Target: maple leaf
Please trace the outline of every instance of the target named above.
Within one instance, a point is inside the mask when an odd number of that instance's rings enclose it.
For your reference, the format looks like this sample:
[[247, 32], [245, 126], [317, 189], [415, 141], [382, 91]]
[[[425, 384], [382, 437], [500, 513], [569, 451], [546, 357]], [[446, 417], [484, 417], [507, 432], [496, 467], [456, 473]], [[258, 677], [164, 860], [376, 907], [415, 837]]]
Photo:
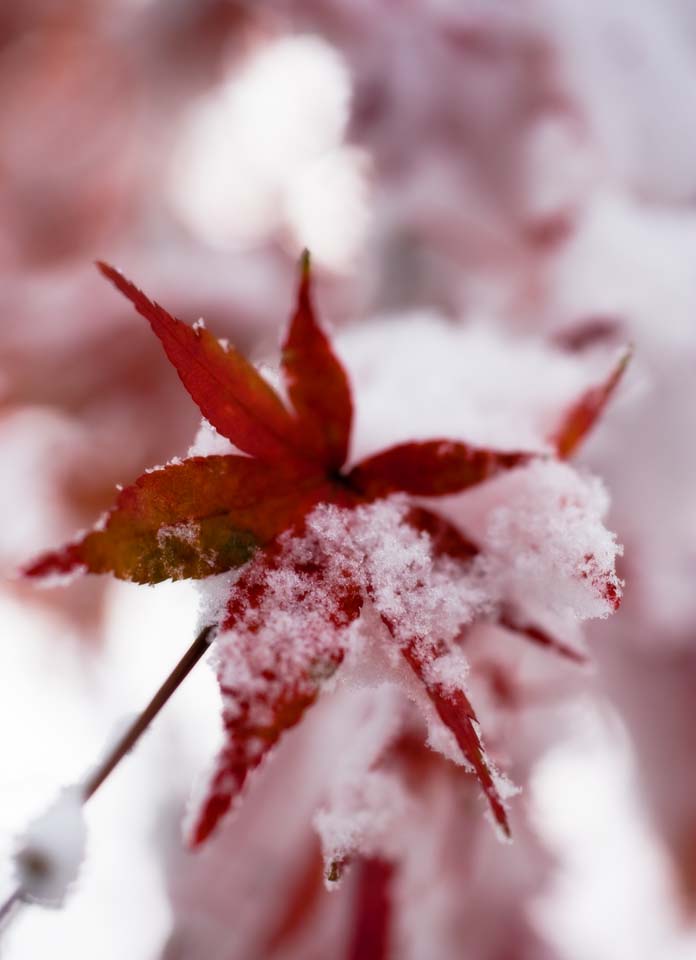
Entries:
[[572, 456], [600, 417], [623, 377], [632, 355], [632, 349], [626, 348], [615, 365], [603, 382], [585, 391], [576, 402], [568, 408], [550, 439], [560, 458], [565, 459]]
[[[221, 630], [244, 630], [236, 651], [261, 682], [243, 687], [223, 662], [218, 664], [218, 677], [223, 695], [226, 742], [190, 837], [194, 844], [204, 841], [241, 792], [249, 774], [315, 701], [325, 680], [340, 666], [346, 652], [341, 633], [358, 618], [365, 600], [373, 602], [384, 624], [477, 777], [500, 829], [509, 834], [506, 811], [478, 733], [474, 710], [463, 690], [433, 679], [424, 655], [441, 656], [437, 643], [428, 645], [404, 624], [379, 605], [376, 590], [347, 565], [338, 576], [326, 573], [332, 559], [287, 554], [289, 542], [302, 536], [308, 516], [321, 505], [352, 511], [394, 494], [435, 497], [462, 492], [498, 474], [526, 464], [539, 454], [478, 448], [459, 441], [439, 439], [396, 445], [347, 469], [353, 410], [348, 376], [316, 318], [312, 298], [309, 256], [302, 257], [297, 301], [282, 348], [281, 369], [287, 389], [289, 405], [238, 351], [221, 343], [199, 323], [191, 327], [172, 316], [111, 267], [99, 262], [99, 269], [149, 323], [202, 415], [242, 453], [192, 458], [149, 471], [120, 492], [113, 507], [92, 530], [64, 548], [39, 557], [24, 572], [34, 579], [77, 572], [106, 573], [144, 584], [168, 579], [201, 578], [247, 565], [232, 588]], [[478, 547], [439, 514], [414, 504], [402, 521], [431, 542], [433, 555], [464, 565], [477, 556]], [[554, 438], [559, 456], [568, 456], [595, 422], [619, 380], [623, 365], [605, 385], [585, 395], [566, 413]], [[302, 643], [288, 634], [286, 650], [267, 651], [261, 634], [274, 611], [268, 607], [279, 584], [304, 617]], [[533, 625], [518, 622], [508, 613], [502, 624], [552, 648], [555, 644]]]
[[395, 872], [393, 864], [377, 858], [371, 858], [359, 861], [354, 910], [354, 918], [351, 927], [351, 939], [347, 955], [350, 960], [383, 960], [390, 954], [390, 924], [392, 909], [392, 890]]

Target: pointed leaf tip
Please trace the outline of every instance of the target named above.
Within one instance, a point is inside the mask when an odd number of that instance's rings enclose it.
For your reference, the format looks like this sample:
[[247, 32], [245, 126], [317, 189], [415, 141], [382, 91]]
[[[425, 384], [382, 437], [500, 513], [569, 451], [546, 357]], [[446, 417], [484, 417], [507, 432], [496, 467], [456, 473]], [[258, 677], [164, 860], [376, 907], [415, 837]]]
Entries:
[[633, 355], [633, 345], [628, 344], [624, 349], [621, 355], [603, 382], [586, 390], [565, 412], [558, 427], [550, 438], [559, 458], [566, 459], [573, 455], [600, 418], [621, 381]]
[[[417, 642], [413, 641], [401, 647], [401, 652], [415, 675], [422, 683], [440, 719], [453, 734], [463, 755], [472, 768], [490, 808], [491, 814], [501, 833], [507, 838], [512, 836], [506, 808], [495, 781], [494, 770], [489, 761], [477, 730], [477, 718], [473, 706], [462, 688], [452, 689], [430, 678], [427, 663], [419, 651]], [[384, 614], [380, 614], [382, 621], [393, 637], [398, 636], [394, 622]]]
[[402, 492], [417, 496], [441, 496], [459, 493], [500, 473], [528, 463], [535, 455], [523, 452], [507, 452], [475, 447], [456, 441], [439, 439], [428, 441], [407, 443], [389, 448], [357, 464], [349, 475], [349, 479], [363, 495], [371, 499], [383, 497], [396, 492]]
[[[218, 678], [223, 699], [223, 716], [225, 739], [201, 807], [194, 820], [189, 836], [189, 844], [194, 848], [204, 842], [235, 803], [253, 772], [290, 728], [298, 724], [319, 695], [321, 687], [341, 664], [345, 653], [344, 641], [340, 631], [359, 617], [363, 598], [357, 585], [347, 578], [336, 593], [334, 582], [327, 582], [321, 563], [287, 563], [282, 544], [277, 541], [260, 551], [233, 586], [222, 627], [223, 632], [234, 631], [233, 645], [235, 662], [242, 658], [245, 666], [240, 676], [235, 669], [230, 676], [226, 663], [229, 653], [222, 642], [218, 650]], [[278, 643], [291, 648], [294, 641], [291, 634], [273, 638], [273, 631], [265, 634], [266, 622], [262, 614], [269, 601], [267, 594], [275, 572], [282, 569], [289, 570], [325, 597], [320, 614], [311, 618], [309, 626], [303, 626], [301, 642], [289, 657], [276, 648], [274, 653], [277, 669], [268, 669], [268, 644]], [[243, 676], [255, 678], [250, 686]]]
[[340, 469], [347, 457], [352, 420], [352, 400], [350, 387], [345, 369], [334, 352], [330, 340], [318, 324], [312, 300], [310, 260], [309, 252], [305, 249], [300, 260], [300, 273], [296, 305], [282, 349], [282, 368], [290, 399], [297, 416], [301, 441], [307, 457], [331, 471]]
[[156, 302], [152, 301], [122, 274], [104, 262], [97, 261], [98, 268], [148, 321], [187, 390], [207, 420], [242, 451], [265, 462], [298, 462], [304, 458], [296, 433], [296, 424], [277, 393], [246, 358], [232, 347], [224, 348], [210, 332], [199, 326], [193, 328], [172, 316]]
[[247, 562], [255, 551], [305, 515], [325, 494], [311, 478], [300, 476], [290, 468], [266, 464], [248, 457], [230, 456], [195, 457], [145, 474], [120, 492], [113, 508], [93, 530], [61, 550], [41, 556], [24, 570], [25, 575], [38, 580], [77, 572], [112, 573], [118, 578], [143, 583], [204, 577], [238, 567]]

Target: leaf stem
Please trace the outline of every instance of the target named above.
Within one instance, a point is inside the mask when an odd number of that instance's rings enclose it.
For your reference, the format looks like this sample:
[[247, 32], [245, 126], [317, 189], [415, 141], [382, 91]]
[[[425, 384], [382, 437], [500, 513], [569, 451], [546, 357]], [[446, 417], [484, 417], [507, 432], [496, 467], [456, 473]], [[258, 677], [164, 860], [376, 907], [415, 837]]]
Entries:
[[[82, 801], [83, 805], [92, 797], [131, 750], [173, 694], [207, 650], [215, 629], [215, 625], [208, 625], [201, 630], [193, 642], [146, 706], [86, 780], [83, 787]], [[20, 885], [0, 904], [0, 927], [13, 916], [17, 907], [24, 901], [24, 893]]]

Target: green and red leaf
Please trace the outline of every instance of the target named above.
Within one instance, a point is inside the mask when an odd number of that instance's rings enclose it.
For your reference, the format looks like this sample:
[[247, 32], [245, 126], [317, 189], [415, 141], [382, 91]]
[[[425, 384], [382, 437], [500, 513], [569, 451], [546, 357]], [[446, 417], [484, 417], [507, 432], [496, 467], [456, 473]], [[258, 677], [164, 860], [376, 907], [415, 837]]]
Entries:
[[114, 507], [96, 528], [62, 550], [39, 557], [25, 572], [30, 578], [66, 574], [82, 568], [91, 573], [112, 573], [119, 578], [152, 584], [166, 579], [199, 578], [240, 566], [259, 548], [301, 519], [319, 501], [328, 496], [321, 477], [310, 478], [288, 465], [271, 466], [243, 456], [194, 457], [147, 473], [119, 493]]
[[150, 300], [118, 271], [101, 261], [98, 268], [133, 304], [137, 311], [148, 321], [187, 390], [207, 420], [242, 451], [267, 462], [297, 461], [302, 458], [297, 446], [296, 426], [294, 420], [278, 395], [247, 359], [232, 347], [223, 347], [217, 339], [202, 326], [191, 327], [173, 317], [157, 303]]
[[597, 422], [618, 386], [624, 374], [632, 355], [631, 349], [626, 349], [607, 377], [602, 383], [587, 390], [580, 397], [565, 413], [560, 423], [550, 439], [558, 456], [562, 459], [566, 459], [573, 455]]
[[305, 252], [302, 259], [300, 281], [296, 306], [282, 349], [282, 367], [291, 401], [297, 415], [303, 444], [310, 458], [320, 461], [329, 471], [338, 471], [347, 458], [352, 420], [352, 398], [346, 371], [334, 353], [330, 341], [317, 322], [312, 299], [309, 253]]
[[439, 496], [459, 493], [498, 474], [529, 462], [535, 455], [522, 452], [504, 452], [474, 447], [461, 442], [445, 440], [431, 440], [420, 442], [412, 442], [392, 447], [359, 463], [349, 474], [348, 481], [368, 499], [381, 498], [397, 491], [419, 496]]

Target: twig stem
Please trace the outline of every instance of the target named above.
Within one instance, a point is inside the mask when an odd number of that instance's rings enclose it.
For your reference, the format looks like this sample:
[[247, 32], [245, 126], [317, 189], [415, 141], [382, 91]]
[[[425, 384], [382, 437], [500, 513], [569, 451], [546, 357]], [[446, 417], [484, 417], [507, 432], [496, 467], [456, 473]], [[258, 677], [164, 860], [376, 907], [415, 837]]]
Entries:
[[22, 897], [22, 891], [20, 887], [17, 887], [5, 900], [0, 907], [0, 928], [3, 926], [4, 922], [10, 918], [15, 907], [19, 905]]
[[[215, 627], [209, 625], [203, 628], [147, 705], [87, 779], [84, 784], [82, 798], [83, 805], [89, 800], [134, 746], [173, 694], [207, 650]], [[14, 914], [15, 910], [23, 901], [23, 891], [19, 885], [0, 905], [0, 926]]]
[[104, 782], [120, 762], [130, 751], [166, 703], [208, 648], [211, 633], [215, 627], [209, 625], [202, 630], [147, 705], [98, 766], [90, 775], [84, 785], [83, 802], [87, 802]]

